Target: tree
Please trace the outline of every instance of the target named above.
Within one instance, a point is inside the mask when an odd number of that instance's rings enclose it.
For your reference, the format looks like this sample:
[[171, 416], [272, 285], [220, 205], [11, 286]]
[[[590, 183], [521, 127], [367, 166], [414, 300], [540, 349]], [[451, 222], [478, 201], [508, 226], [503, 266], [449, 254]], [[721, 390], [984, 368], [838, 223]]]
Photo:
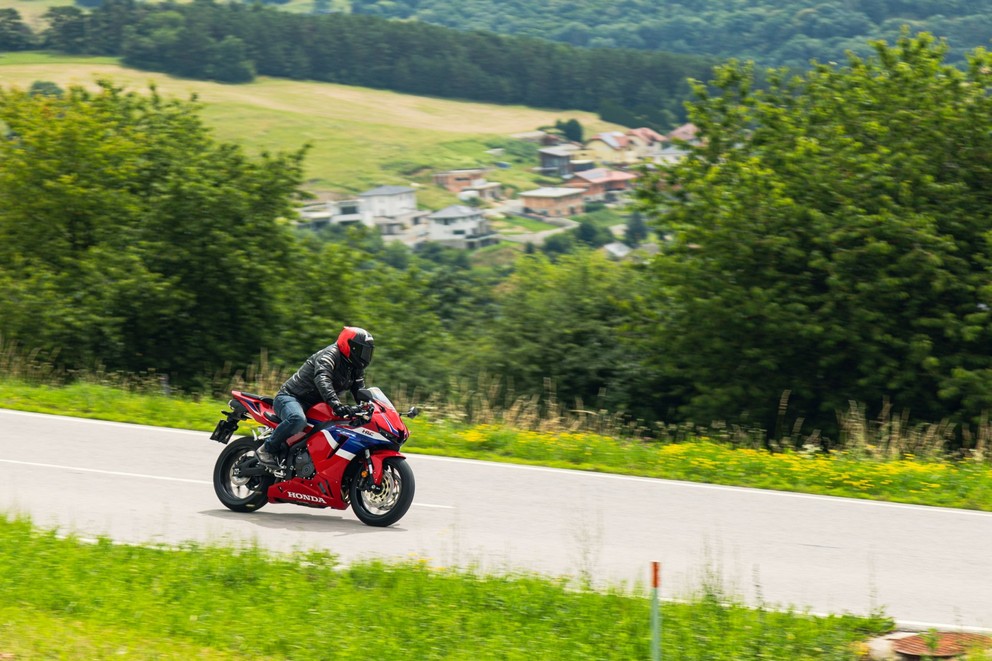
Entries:
[[659, 333], [651, 354], [658, 378], [659, 409], [677, 402], [683, 415], [702, 423], [745, 415], [771, 426], [781, 394], [788, 391], [791, 415], [828, 430], [851, 399], [877, 406], [886, 398], [918, 419], [973, 421], [992, 406], [992, 295], [988, 192], [992, 187], [992, 101], [992, 57], [981, 49], [973, 53], [966, 72], [943, 63], [946, 47], [925, 34], [904, 36], [893, 46], [879, 42], [871, 59], [852, 58], [845, 66], [819, 65], [800, 78], [769, 71], [767, 90], [756, 91], [751, 68], [732, 63], [718, 69], [712, 88], [695, 84], [698, 100], [690, 104], [690, 118], [699, 128], [704, 142], [666, 176], [649, 178], [639, 192], [645, 211], [674, 231], [675, 241], [653, 263]]
[[630, 246], [635, 248], [648, 237], [648, 228], [643, 216], [640, 212], [635, 211], [629, 215], [626, 225], [625, 234], [625, 243]]
[[17, 51], [29, 49], [34, 45], [34, 39], [31, 30], [24, 24], [18, 11], [11, 8], [1, 8], [0, 13], [0, 52], [9, 51]]
[[250, 159], [235, 145], [216, 143], [203, 124], [196, 103], [164, 100], [153, 89], [149, 95], [130, 94], [104, 81], [96, 94], [74, 86], [61, 98], [0, 89], [0, 122], [10, 130], [10, 139], [0, 142], [0, 200], [0, 291], [0, 334], [34, 348], [62, 347], [62, 358], [69, 368], [101, 366], [133, 372], [151, 369], [174, 375], [187, 385], [208, 378], [226, 363], [246, 365], [283, 330], [284, 311], [297, 295], [283, 284], [291, 281], [288, 256], [294, 245], [291, 234], [276, 219], [292, 214], [292, 199], [301, 180], [301, 152]]
[[81, 9], [71, 6], [51, 7], [42, 17], [50, 24], [42, 34], [42, 40], [47, 48], [71, 54], [87, 53], [86, 15]]
[[579, 402], [591, 408], [605, 407], [614, 412], [628, 407], [627, 382], [636, 371], [636, 352], [630, 336], [628, 305], [639, 284], [638, 273], [625, 265], [613, 263], [597, 252], [583, 250], [561, 257], [556, 264], [543, 255], [530, 255], [521, 259], [514, 274], [501, 289], [499, 300], [501, 312], [491, 323], [493, 339], [487, 364], [509, 383], [516, 394], [546, 393], [548, 381], [553, 384], [559, 401], [570, 407]]
[[580, 143], [583, 141], [583, 128], [581, 124], [578, 120], [572, 118], [566, 121], [556, 120], [556, 128], [562, 132], [562, 134], [567, 140]]
[[64, 91], [56, 83], [49, 81], [41, 81], [35, 80], [29, 89], [29, 94], [35, 96], [39, 95], [50, 96], [60, 98], [64, 95]]

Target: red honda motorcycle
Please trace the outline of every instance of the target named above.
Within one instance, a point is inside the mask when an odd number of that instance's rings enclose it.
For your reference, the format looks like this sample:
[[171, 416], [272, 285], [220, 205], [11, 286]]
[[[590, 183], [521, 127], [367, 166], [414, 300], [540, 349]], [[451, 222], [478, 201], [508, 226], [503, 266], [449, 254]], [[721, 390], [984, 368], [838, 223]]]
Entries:
[[[351, 505], [361, 522], [373, 526], [388, 526], [398, 521], [408, 510], [414, 497], [415, 483], [412, 470], [399, 450], [409, 437], [409, 432], [397, 410], [379, 388], [360, 391], [366, 401], [358, 407], [352, 407], [353, 415], [343, 418], [335, 416], [326, 403], [319, 403], [306, 411], [308, 427], [288, 440], [288, 448], [276, 469], [266, 468], [255, 455], [256, 450], [271, 434], [280, 421], [274, 412], [272, 398], [235, 391], [229, 403], [231, 411], [221, 411], [227, 418], [220, 420], [210, 438], [226, 445], [217, 460], [214, 471], [214, 487], [219, 500], [232, 511], [247, 512], [258, 510], [267, 503], [288, 503], [319, 508], [347, 509]], [[250, 418], [263, 427], [229, 443], [240, 422]], [[419, 411], [414, 407], [405, 414], [412, 419]]]

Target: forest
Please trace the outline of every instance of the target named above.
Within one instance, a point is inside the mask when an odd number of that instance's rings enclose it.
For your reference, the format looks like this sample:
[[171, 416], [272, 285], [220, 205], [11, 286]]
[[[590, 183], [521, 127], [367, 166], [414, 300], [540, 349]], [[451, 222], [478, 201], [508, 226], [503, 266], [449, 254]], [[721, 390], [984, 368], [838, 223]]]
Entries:
[[521, 0], [351, 0], [352, 12], [406, 20], [412, 19], [460, 29], [540, 37], [578, 46], [640, 49], [753, 60], [766, 67], [786, 66], [805, 70], [813, 58], [821, 62], [844, 61], [847, 49], [862, 56], [870, 54], [870, 40], [896, 40], [903, 25], [914, 33], [925, 31], [950, 41], [949, 61], [961, 64], [967, 51], [980, 46], [987, 47], [992, 33], [992, 0], [826, 0], [815, 2], [800, 0], [616, 0], [554, 0], [539, 3]]
[[203, 125], [197, 104], [113, 87], [0, 91], [0, 162], [0, 335], [5, 345], [73, 370], [159, 374], [192, 393], [223, 387], [232, 374], [260, 360], [291, 370], [348, 324], [366, 327], [376, 336], [378, 350], [369, 377], [383, 387], [458, 397], [483, 392], [508, 403], [523, 397], [643, 420], [645, 425], [716, 421], [830, 434], [850, 402], [891, 407], [912, 419], [976, 425], [992, 406], [992, 232], [989, 225], [992, 179], [992, 56], [977, 51], [967, 71], [946, 63], [946, 48], [923, 33], [877, 47], [874, 55], [843, 65], [821, 65], [800, 78], [771, 76], [759, 90], [751, 67], [729, 62], [707, 85], [697, 84], [688, 112], [704, 138], [680, 164], [644, 177], [638, 192], [638, 210], [656, 232], [673, 237], [647, 262], [614, 262], [576, 240], [563, 252], [528, 251], [501, 266], [472, 267], [466, 253], [430, 247], [415, 253], [366, 233], [303, 233], [292, 223], [307, 150], [250, 157], [239, 146], [218, 142]]
[[43, 48], [68, 54], [118, 55], [129, 66], [189, 77], [232, 83], [248, 82], [258, 75], [348, 84], [423, 95], [538, 107], [597, 111], [604, 120], [632, 126], [648, 125], [665, 132], [685, 121], [684, 102], [689, 93], [687, 78], [707, 78], [715, 60], [700, 57], [623, 49], [587, 49], [531, 38], [464, 32], [417, 22], [400, 22], [362, 15], [294, 15], [264, 6], [198, 0], [191, 3], [143, 3], [132, 0], [106, 0], [90, 11], [74, 6], [53, 7], [46, 15], [49, 28], [34, 36], [12, 8], [0, 13], [0, 51]]

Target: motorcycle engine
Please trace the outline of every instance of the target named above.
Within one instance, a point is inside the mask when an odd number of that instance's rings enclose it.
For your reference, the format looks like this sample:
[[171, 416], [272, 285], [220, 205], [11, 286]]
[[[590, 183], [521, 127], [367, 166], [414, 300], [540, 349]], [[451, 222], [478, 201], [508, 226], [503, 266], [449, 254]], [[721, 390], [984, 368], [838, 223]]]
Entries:
[[295, 454], [293, 458], [293, 467], [296, 475], [305, 479], [309, 479], [315, 475], [315, 468], [308, 451], [304, 450]]

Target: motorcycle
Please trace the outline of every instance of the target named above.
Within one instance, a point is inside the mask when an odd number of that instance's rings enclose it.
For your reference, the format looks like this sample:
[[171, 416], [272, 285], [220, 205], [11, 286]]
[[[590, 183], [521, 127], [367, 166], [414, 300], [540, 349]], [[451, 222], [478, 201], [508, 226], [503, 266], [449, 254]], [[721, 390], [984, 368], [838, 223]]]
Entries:
[[[273, 408], [273, 398], [234, 390], [228, 405], [231, 410], [220, 412], [227, 417], [219, 421], [210, 438], [225, 445], [215, 464], [213, 479], [216, 495], [226, 507], [237, 512], [253, 512], [270, 503], [289, 503], [311, 507], [343, 510], [351, 506], [359, 520], [370, 526], [388, 526], [397, 522], [408, 510], [414, 497], [415, 485], [413, 472], [399, 448], [409, 439], [409, 432], [398, 411], [379, 388], [373, 387], [359, 392], [363, 404], [349, 408], [349, 416], [337, 417], [326, 403], [318, 403], [306, 411], [307, 425], [304, 430], [288, 439], [288, 448], [280, 459], [278, 468], [268, 468], [256, 457], [256, 450], [272, 433], [280, 421]], [[250, 418], [262, 426], [249, 435], [230, 441], [240, 422]], [[411, 418], [419, 413], [414, 406], [405, 415]]]

